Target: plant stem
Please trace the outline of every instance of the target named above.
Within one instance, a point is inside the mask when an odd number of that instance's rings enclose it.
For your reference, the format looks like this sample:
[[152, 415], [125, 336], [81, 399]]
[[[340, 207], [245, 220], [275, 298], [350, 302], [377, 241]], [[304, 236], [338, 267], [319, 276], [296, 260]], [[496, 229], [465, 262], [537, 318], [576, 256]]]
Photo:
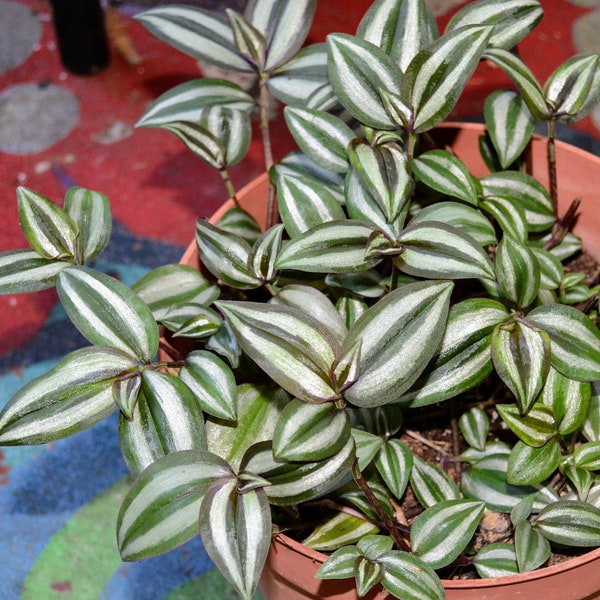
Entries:
[[556, 160], [555, 139], [556, 134], [555, 129], [555, 121], [551, 118], [548, 122], [548, 132], [547, 155], [549, 179], [549, 190], [555, 214], [558, 214], [558, 201], [557, 178]]
[[240, 208], [240, 206], [236, 193], [235, 189], [232, 183], [228, 172], [226, 168], [219, 169], [219, 171], [225, 184], [229, 198], [233, 200], [237, 208]]
[[365, 495], [368, 501], [373, 507], [387, 530], [388, 530], [396, 545], [399, 549], [410, 552], [410, 547], [399, 531], [391, 517], [385, 511], [371, 489], [368, 483], [364, 478], [359, 468], [358, 459], [355, 459], [352, 468], [353, 478], [361, 490]]
[[[260, 127], [262, 138], [265, 165], [265, 169], [268, 174], [274, 163], [270, 136], [269, 119], [269, 94], [267, 86], [268, 76], [262, 72], [259, 81], [259, 99], [260, 121]], [[273, 184], [269, 182], [267, 217], [267, 221], [266, 225], [267, 229], [273, 226], [276, 218], [275, 193]]]

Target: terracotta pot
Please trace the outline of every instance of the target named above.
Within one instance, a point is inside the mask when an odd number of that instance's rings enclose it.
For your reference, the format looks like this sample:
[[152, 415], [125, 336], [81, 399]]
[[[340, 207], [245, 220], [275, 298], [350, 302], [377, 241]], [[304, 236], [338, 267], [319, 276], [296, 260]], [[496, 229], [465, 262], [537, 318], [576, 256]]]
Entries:
[[[557, 565], [509, 577], [469, 580], [443, 580], [448, 600], [507, 600], [527, 598], [533, 600], [587, 600], [600, 599], [600, 548]], [[358, 600], [352, 580], [336, 581], [322, 581], [314, 578], [314, 574], [326, 557], [281, 534], [273, 541], [261, 582], [261, 589], [266, 600]], [[584, 200], [580, 208], [580, 217], [574, 231], [583, 238], [586, 248], [600, 260], [600, 158], [568, 144], [557, 142], [559, 214], [563, 214], [574, 198], [581, 196]], [[488, 172], [478, 153], [474, 154], [478, 147], [478, 137], [485, 130], [481, 124], [446, 124], [436, 130], [436, 138], [451, 146], [456, 155], [464, 161], [475, 176], [482, 176]], [[265, 203], [268, 180], [264, 174], [244, 188], [239, 194], [240, 204], [264, 226], [266, 212]], [[533, 174], [542, 181], [547, 180], [546, 146], [543, 138], [535, 138], [532, 147]], [[181, 259], [183, 263], [198, 267], [200, 262], [194, 241]], [[212, 216], [211, 222], [216, 222], [233, 204], [230, 200]], [[375, 588], [366, 600], [382, 600], [385, 596]]]

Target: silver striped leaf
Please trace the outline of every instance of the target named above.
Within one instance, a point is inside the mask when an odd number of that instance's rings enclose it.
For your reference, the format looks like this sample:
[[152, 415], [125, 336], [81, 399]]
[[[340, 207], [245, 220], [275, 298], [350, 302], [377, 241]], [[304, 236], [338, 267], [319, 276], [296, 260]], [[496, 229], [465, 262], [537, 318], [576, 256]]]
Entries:
[[263, 72], [265, 64], [266, 44], [265, 36], [255, 27], [241, 15], [233, 9], [226, 8], [225, 11], [229, 19], [233, 34], [234, 42], [239, 53], [250, 62], [253, 64], [258, 72]]
[[51, 288], [55, 285], [57, 276], [62, 270], [71, 264], [67, 262], [41, 257], [37, 251], [23, 249], [0, 253], [0, 294], [13, 294], [39, 291]]
[[496, 278], [499, 290], [502, 296], [520, 308], [527, 308], [533, 303], [537, 296], [540, 282], [540, 268], [534, 253], [525, 245], [514, 239], [509, 235], [504, 236], [497, 248], [495, 268], [496, 268]]
[[534, 528], [551, 541], [559, 544], [583, 547], [594, 547], [600, 545], [600, 509], [583, 502], [562, 500], [551, 504], [542, 510], [533, 524]]

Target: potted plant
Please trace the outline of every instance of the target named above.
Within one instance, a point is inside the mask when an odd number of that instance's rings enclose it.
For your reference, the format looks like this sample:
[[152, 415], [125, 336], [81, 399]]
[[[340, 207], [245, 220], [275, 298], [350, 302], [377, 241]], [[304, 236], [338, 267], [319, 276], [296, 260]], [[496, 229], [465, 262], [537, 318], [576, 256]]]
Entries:
[[[379, 584], [398, 599], [444, 598], [443, 580], [462, 574], [493, 578], [526, 573], [546, 565], [553, 550], [600, 547], [600, 331], [597, 326], [598, 286], [572, 263], [583, 254], [581, 240], [573, 231], [579, 202], [559, 180], [554, 124], [584, 118], [600, 99], [600, 56], [580, 54], [562, 64], [542, 86], [513, 50], [543, 16], [537, 0], [480, 0], [461, 8], [441, 35], [422, 0], [376, 0], [362, 19], [356, 35], [331, 34], [325, 44], [302, 47], [315, 9], [315, 0], [251, 0], [243, 15], [227, 10], [227, 19], [193, 7], [159, 7], [140, 16], [143, 23], [164, 40], [198, 58], [257, 76], [258, 100], [231, 82], [204, 78], [184, 84], [156, 99], [139, 123], [172, 131], [195, 153], [221, 172], [231, 200], [214, 222], [198, 221], [196, 239], [183, 264], [161, 266], [130, 288], [87, 265], [104, 249], [110, 234], [110, 204], [103, 194], [78, 188], [68, 191], [62, 208], [32, 190], [18, 188], [20, 221], [32, 248], [0, 254], [0, 291], [8, 294], [54, 287], [70, 319], [90, 342], [15, 394], [0, 414], [0, 444], [36, 444], [72, 435], [119, 409], [121, 451], [135, 479], [117, 518], [117, 540], [124, 560], [136, 560], [168, 551], [199, 533], [216, 566], [246, 600], [253, 597], [267, 557], [302, 542], [313, 565], [315, 549], [330, 553], [315, 576], [328, 584], [315, 593], [328, 598], [329, 580], [342, 579], [350, 597], [372, 595]], [[462, 160], [464, 139], [443, 124], [480, 61], [488, 59], [505, 71], [517, 90], [497, 90], [485, 104], [485, 124], [466, 137], [483, 158]], [[251, 185], [258, 206], [235, 191], [227, 170], [246, 154], [255, 109], [264, 143], [268, 177]], [[269, 93], [286, 104], [285, 119], [300, 149], [273, 165], [267, 111]], [[536, 120], [548, 124], [548, 138], [531, 138]], [[277, 586], [265, 578], [264, 592], [269, 599]], [[490, 537], [490, 520], [503, 526]]]

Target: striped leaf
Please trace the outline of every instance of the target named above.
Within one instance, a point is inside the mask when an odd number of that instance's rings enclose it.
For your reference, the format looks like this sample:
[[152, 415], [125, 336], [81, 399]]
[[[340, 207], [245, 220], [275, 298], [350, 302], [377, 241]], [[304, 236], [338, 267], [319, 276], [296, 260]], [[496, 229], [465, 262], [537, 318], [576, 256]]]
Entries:
[[410, 484], [413, 492], [422, 506], [427, 507], [431, 507], [443, 502], [460, 498], [460, 493], [454, 481], [443, 471], [438, 467], [421, 459], [417, 456], [413, 456], [413, 465], [410, 476]]
[[536, 298], [539, 290], [540, 276], [540, 268], [533, 252], [524, 244], [514, 239], [509, 235], [505, 235], [497, 248], [495, 268], [498, 286], [499, 290], [503, 297], [513, 303], [519, 308], [525, 308], [531, 305]]
[[411, 530], [411, 540], [413, 553], [433, 568], [437, 569], [448, 565], [459, 556], [469, 543], [477, 527], [485, 509], [485, 503], [478, 501], [455, 499], [441, 502], [427, 509], [414, 520]]
[[239, 54], [234, 43], [232, 30], [227, 20], [222, 16], [214, 12], [191, 6], [183, 6], [171, 5], [157, 7], [135, 16], [153, 35], [179, 50], [192, 57], [218, 66], [224, 69], [252, 73], [252, 66]]
[[232, 473], [227, 463], [215, 455], [199, 450], [188, 450], [165, 455], [143, 471], [133, 484], [122, 503], [117, 522], [117, 542], [123, 560], [132, 561], [160, 554], [177, 547], [199, 533], [198, 518], [202, 501], [210, 485], [218, 479], [232, 477]]
[[491, 62], [502, 70], [512, 81], [522, 96], [535, 120], [546, 120], [550, 117], [551, 113], [545, 99], [541, 86], [531, 71], [518, 56], [511, 52], [502, 48], [489, 48], [484, 52], [483, 57]]
[[371, 269], [380, 262], [377, 257], [366, 257], [365, 253], [369, 238], [373, 232], [374, 228], [368, 224], [358, 221], [349, 219], [340, 221], [332, 221], [316, 226], [288, 242], [283, 248], [275, 265], [278, 270], [289, 269], [319, 273], [333, 273], [356, 272]]
[[559, 441], [555, 438], [550, 440], [541, 447], [532, 447], [520, 441], [516, 443], [511, 452], [508, 464], [507, 481], [513, 485], [529, 485], [540, 483], [552, 475], [558, 468], [561, 457], [561, 450]]
[[355, 568], [355, 582], [357, 595], [361, 597], [365, 596], [372, 588], [380, 582], [384, 574], [384, 570], [382, 566], [379, 562], [370, 560], [367, 558], [361, 557], [356, 561]]
[[283, 174], [277, 178], [277, 189], [278, 207], [282, 221], [289, 236], [294, 238], [320, 224], [334, 220], [341, 221], [345, 218], [344, 211], [335, 197], [329, 190], [327, 186], [308, 178], [289, 174]]
[[507, 171], [486, 176], [480, 179], [483, 190], [483, 198], [491, 197], [511, 199], [514, 203], [521, 205], [525, 211], [528, 230], [536, 232], [544, 231], [553, 225], [556, 218], [550, 196], [542, 184], [530, 175], [515, 171]]
[[339, 396], [331, 376], [331, 368], [340, 352], [339, 342], [335, 338], [321, 323], [305, 311], [287, 306], [246, 302], [220, 301], [215, 304], [225, 315], [237, 338], [238, 342], [246, 354], [272, 379], [294, 396], [306, 402], [322, 402], [333, 399]]
[[[341, 547], [328, 557], [318, 570], [314, 577], [321, 579], [342, 579], [349, 578], [354, 576], [354, 565], [357, 559], [361, 557], [361, 552], [359, 548], [355, 546], [346, 546]], [[344, 515], [340, 513], [335, 517], [352, 517], [349, 515]], [[306, 544], [306, 540], [302, 543]]]
[[378, 453], [384, 444], [384, 440], [380, 436], [364, 431], [361, 429], [353, 428], [351, 432], [356, 444], [356, 453], [360, 470], [364, 471]]
[[434, 354], [441, 340], [447, 320], [450, 295], [454, 286], [449, 282], [419, 282], [405, 285], [390, 293], [362, 315], [351, 328], [344, 346], [344, 350], [353, 346], [358, 340], [362, 339], [359, 379], [344, 393], [345, 399], [356, 406], [373, 407], [395, 402], [415, 381]]
[[320, 497], [329, 491], [336, 488], [341, 482], [349, 478], [352, 465], [355, 459], [355, 450], [353, 438], [350, 437], [343, 448], [337, 454], [322, 461], [297, 464], [291, 463], [278, 469], [274, 472], [261, 474], [269, 481], [269, 486], [265, 488], [271, 504], [282, 506], [288, 506]]
[[33, 292], [54, 287], [58, 273], [71, 263], [41, 257], [35, 250], [20, 250], [8, 251], [0, 253], [0, 294], [11, 294]]
[[327, 38], [328, 62], [328, 71], [331, 84], [342, 105], [360, 122], [370, 127], [386, 130], [394, 130], [396, 126], [389, 117], [379, 94], [379, 90], [397, 91], [399, 83], [402, 79], [402, 72], [389, 55], [375, 45], [356, 37], [344, 34], [330, 34]]
[[188, 150], [212, 167], [218, 169], [222, 169], [226, 163], [225, 155], [226, 151], [223, 142], [207, 129], [196, 123], [185, 121], [169, 121], [171, 122], [161, 124], [160, 127], [172, 133], [185, 144]]
[[518, 321], [496, 327], [492, 334], [491, 354], [496, 372], [515, 396], [522, 415], [526, 415], [536, 401], [545, 383], [550, 366], [551, 347], [550, 338], [544, 331], [533, 328]]
[[411, 167], [418, 180], [424, 183], [429, 187], [446, 195], [460, 199], [476, 207], [478, 202], [478, 195], [480, 191], [480, 187], [477, 181], [469, 172], [463, 162], [451, 153], [445, 150], [431, 150], [420, 155], [412, 161]]
[[[377, 522], [380, 518], [373, 506], [359, 487], [354, 482], [345, 487], [339, 497], [340, 502], [350, 504], [373, 522]], [[365, 478], [373, 494], [379, 503], [382, 510], [392, 518], [394, 514], [394, 508], [392, 503], [389, 489], [385, 486], [373, 471], [370, 471]]]
[[600, 99], [600, 88], [598, 84], [600, 80], [600, 58], [597, 54], [587, 53], [582, 53], [570, 58], [559, 66], [549, 77], [544, 87], [544, 92], [547, 102], [552, 108], [553, 114], [558, 116], [558, 120], [569, 123], [577, 121], [588, 115]]
[[302, 151], [317, 164], [326, 169], [336, 172], [343, 173], [349, 169], [347, 147], [355, 135], [351, 128], [340, 118], [326, 112], [298, 106], [286, 106], [284, 110], [285, 119], [291, 134]]
[[394, 260], [395, 265], [402, 271], [410, 275], [435, 279], [461, 279], [466, 278], [495, 279], [493, 266], [487, 254], [477, 241], [454, 226], [439, 222], [419, 222], [406, 228], [396, 241], [401, 245], [402, 251]]
[[482, 547], [472, 559], [473, 565], [481, 578], [502, 577], [514, 575], [519, 572], [514, 544], [509, 543], [497, 542]]
[[501, 417], [507, 426], [525, 443], [530, 446], [538, 448], [545, 444], [556, 435], [556, 424], [554, 416], [551, 410], [545, 405], [538, 402], [524, 415], [516, 404], [498, 404], [496, 407]]
[[291, 59], [271, 74], [267, 82], [267, 87], [270, 93], [278, 100], [288, 105], [309, 105], [309, 99], [314, 99], [316, 94], [330, 87], [327, 72], [327, 56], [325, 43], [316, 43], [303, 48]]
[[379, 556], [378, 560], [384, 565], [384, 576], [381, 583], [385, 589], [396, 597], [406, 600], [443, 600], [445, 593], [439, 578], [431, 566], [412, 554], [399, 551], [393, 550]]
[[600, 330], [587, 316], [575, 308], [563, 305], [555, 304], [541, 306], [534, 309], [527, 315], [527, 322], [547, 333], [552, 343], [552, 352], [551, 359], [553, 367], [563, 374], [571, 378], [582, 381], [594, 381], [600, 379]]
[[68, 190], [65, 196], [64, 207], [65, 212], [75, 223], [79, 232], [77, 240], [77, 257], [80, 263], [92, 260], [102, 253], [110, 240], [112, 229], [112, 221], [109, 200], [104, 194], [86, 189], [76, 187]]
[[42, 258], [51, 259], [66, 259], [73, 260], [77, 253], [77, 239], [79, 235], [79, 228], [71, 217], [51, 201], [38, 193], [21, 186], [17, 188], [19, 222], [24, 234], [31, 246]]
[[231, 584], [244, 600], [252, 600], [264, 565], [271, 541], [271, 514], [268, 500], [264, 490], [259, 488], [240, 493], [239, 488], [240, 482], [235, 479], [216, 481], [210, 488], [203, 501], [200, 513], [200, 532], [204, 546], [209, 556], [221, 573]]
[[600, 509], [583, 502], [563, 500], [552, 504], [543, 509], [533, 524], [534, 528], [550, 541], [560, 544], [579, 547], [594, 547], [600, 545]]
[[543, 10], [538, 0], [482, 0], [463, 6], [450, 20], [445, 31], [451, 31], [469, 25], [489, 25], [494, 27], [494, 32], [489, 42], [490, 46], [503, 48], [507, 50], [511, 49], [530, 33], [540, 21], [543, 15]]
[[[206, 423], [207, 445], [209, 451], [222, 457], [238, 472], [245, 457], [250, 448], [272, 439], [276, 423], [282, 410], [289, 400], [288, 395], [279, 388], [268, 388], [247, 384], [242, 384], [237, 389], [237, 421], [217, 419], [207, 415]], [[269, 447], [268, 455], [273, 463], [272, 453]]]
[[206, 440], [202, 410], [192, 392], [184, 383], [174, 376], [145, 369], [142, 373], [143, 386], [132, 419], [120, 418], [119, 434], [122, 453], [131, 472], [136, 475], [164, 455], [181, 450], [205, 449]]
[[385, 483], [394, 496], [398, 499], [402, 498], [410, 479], [413, 462], [413, 456], [408, 447], [398, 439], [388, 439], [378, 453], [375, 463], [377, 470]]
[[233, 9], [226, 8], [225, 11], [229, 19], [233, 35], [235, 45], [239, 53], [256, 67], [259, 72], [263, 71], [265, 65], [266, 43], [264, 35], [255, 27], [241, 15]]
[[482, 451], [485, 449], [487, 438], [489, 431], [489, 420], [487, 415], [484, 410], [478, 407], [473, 407], [461, 415], [458, 424], [461, 432], [466, 441], [470, 446]]
[[563, 280], [564, 270], [562, 263], [554, 254], [541, 248], [533, 247], [529, 248], [533, 251], [540, 268], [540, 286], [542, 289], [555, 290], [560, 287]]
[[198, 122], [204, 108], [215, 105], [223, 106], [250, 114], [254, 110], [256, 103], [254, 99], [237, 84], [222, 79], [205, 78], [201, 79], [195, 79], [176, 86], [164, 93], [151, 103], [136, 124], [137, 127], [155, 127], [171, 122], [177, 121]]
[[120, 378], [113, 383], [112, 390], [113, 398], [124, 417], [129, 420], [133, 419], [134, 409], [137, 403], [140, 394], [142, 383], [141, 373], [137, 372]]
[[234, 206], [234, 207], [226, 211], [224, 215], [220, 218], [216, 224], [219, 229], [234, 235], [245, 241], [252, 246], [262, 235], [262, 230], [254, 217], [245, 210]]
[[380, 0], [374, 2], [364, 15], [357, 30], [357, 36], [381, 48], [395, 60], [404, 73], [414, 57], [438, 37], [437, 25], [431, 12], [425, 3], [418, 0], [405, 0], [401, 2], [394, 0]]
[[265, 231], [256, 241], [253, 246], [248, 260], [248, 264], [253, 274], [262, 281], [268, 282], [273, 280], [276, 274], [275, 267], [275, 262], [282, 245], [282, 238], [284, 231], [284, 224], [277, 224]]
[[85, 267], [68, 267], [59, 274], [57, 284], [58, 295], [68, 315], [77, 328], [92, 344], [112, 346], [137, 357], [144, 362], [150, 361], [157, 352], [159, 341], [158, 327], [150, 310], [130, 288], [112, 277]]
[[340, 451], [350, 437], [350, 423], [346, 413], [337, 409], [333, 403], [329, 402], [318, 404], [308, 404], [297, 399], [293, 399], [284, 409], [277, 423], [273, 438], [273, 454], [276, 460], [287, 461], [309, 462], [323, 460]]
[[506, 169], [520, 157], [530, 140], [534, 128], [535, 122], [524, 100], [512, 90], [499, 90], [494, 92], [486, 99], [484, 108], [485, 120], [487, 131], [494, 146], [502, 169]]
[[223, 321], [218, 313], [210, 308], [191, 302], [171, 309], [165, 315], [161, 317], [160, 322], [169, 330], [173, 332], [173, 337], [184, 337], [198, 339], [204, 339], [216, 333], [222, 325]]
[[468, 81], [475, 70], [490, 38], [493, 28], [488, 26], [468, 26], [448, 33], [431, 44], [414, 57], [402, 79], [401, 95], [408, 99], [415, 113], [412, 129], [416, 134], [429, 130], [442, 121], [450, 114]]
[[[310, 548], [324, 552], [330, 552], [340, 549], [346, 551], [358, 550], [353, 547], [348, 548], [348, 544], [355, 544], [365, 536], [379, 533], [379, 528], [372, 523], [355, 515], [340, 512], [315, 528], [308, 537], [302, 540], [302, 544]], [[323, 579], [336, 578], [346, 571], [346, 560], [339, 555], [331, 562], [327, 560], [315, 575]], [[353, 565], [355, 556], [353, 556], [350, 574], [347, 576], [353, 576]]]
[[348, 155], [353, 169], [358, 175], [363, 184], [375, 200], [388, 222], [394, 221], [400, 214], [410, 197], [413, 187], [404, 153], [398, 145], [393, 143], [380, 144], [375, 146], [356, 140], [348, 146]]
[[191, 353], [186, 357], [185, 365], [180, 371], [180, 379], [193, 393], [202, 410], [215, 417], [227, 420], [236, 420], [236, 407], [237, 393], [235, 379], [233, 373], [226, 363], [211, 352], [199, 350]]
[[585, 438], [589, 441], [600, 441], [600, 382], [596, 381], [591, 384], [591, 396], [586, 419], [582, 427], [582, 432]]
[[413, 388], [402, 397], [402, 401], [411, 401], [411, 407], [423, 406], [450, 398], [473, 387], [485, 379], [492, 369], [490, 348], [492, 331], [498, 325], [507, 321], [511, 315], [501, 303], [488, 299], [470, 299], [453, 305], [450, 311], [446, 328], [439, 349], [432, 362], [415, 384]]
[[296, 54], [303, 44], [311, 26], [316, 7], [316, 0], [279, 0], [275, 3], [271, 0], [250, 0], [245, 7], [244, 15], [259, 31], [263, 32], [268, 43], [266, 71], [270, 73], [289, 60]]
[[479, 206], [485, 213], [489, 214], [492, 220], [496, 221], [503, 233], [518, 241], [522, 245], [526, 245], [529, 233], [527, 219], [525, 211], [521, 205], [513, 199], [498, 197], [492, 197], [488, 196]]
[[600, 469], [600, 442], [589, 442], [582, 444], [575, 449], [573, 456], [574, 464], [578, 467], [590, 471], [595, 471]]
[[562, 435], [568, 435], [581, 427], [589, 413], [591, 403], [592, 387], [590, 383], [577, 381], [563, 375], [553, 368], [550, 368], [544, 388], [540, 397], [540, 401], [551, 408], [558, 425], [558, 432]]
[[113, 383], [120, 377], [133, 371], [138, 365], [135, 357], [114, 348], [92, 347], [77, 350], [69, 354], [49, 371], [21, 388], [7, 403], [0, 414], [0, 445], [40, 444], [63, 438], [92, 426], [112, 413], [116, 408], [112, 394]]
[[236, 288], [247, 289], [252, 289], [261, 286], [261, 280], [251, 274], [248, 264], [251, 248], [248, 242], [203, 220], [198, 220], [196, 226], [196, 239], [202, 263], [213, 275], [228, 285]]
[[525, 572], [532, 571], [544, 565], [550, 556], [551, 552], [550, 544], [547, 539], [536, 530], [532, 526], [528, 521], [520, 521], [515, 528], [515, 548], [517, 561], [520, 572]]

